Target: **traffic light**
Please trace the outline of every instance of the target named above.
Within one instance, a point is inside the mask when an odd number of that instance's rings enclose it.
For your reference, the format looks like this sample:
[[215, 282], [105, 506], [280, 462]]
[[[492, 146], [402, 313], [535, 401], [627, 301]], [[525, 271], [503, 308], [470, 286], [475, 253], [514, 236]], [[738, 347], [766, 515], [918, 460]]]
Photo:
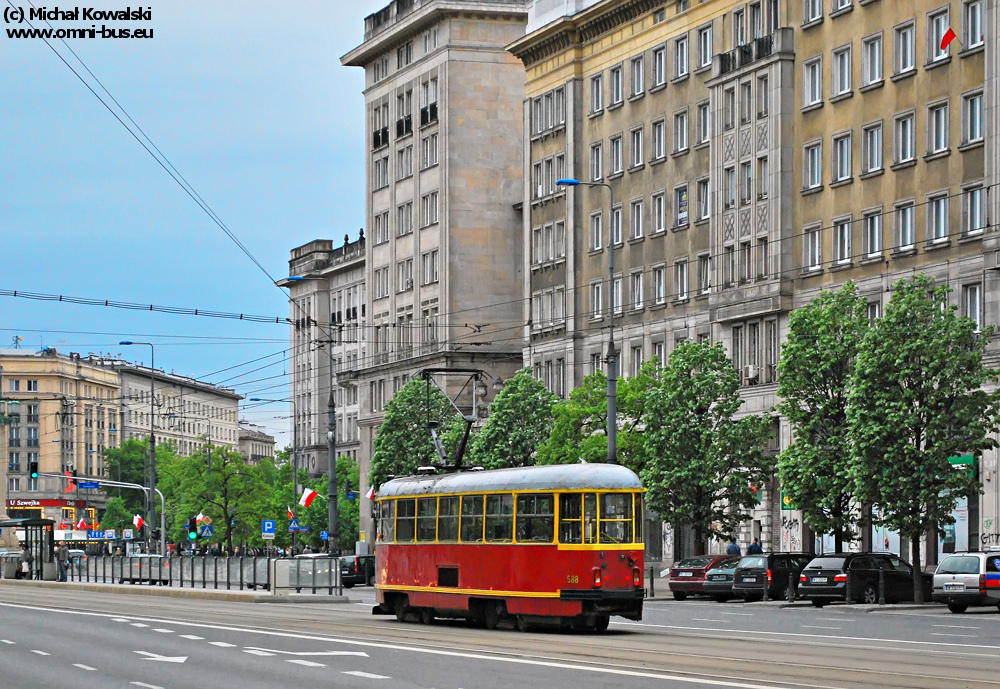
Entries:
[[197, 526], [197, 517], [193, 517], [188, 519], [188, 539], [192, 541], [198, 539]]
[[160, 529], [156, 528], [152, 530], [151, 534], [151, 538], [154, 540], [159, 540], [160, 538]]
[[39, 478], [39, 465], [37, 461], [29, 461], [29, 472], [30, 478], [35, 479]]
[[349, 478], [345, 480], [344, 491], [345, 489], [345, 494], [353, 492], [353, 489], [351, 484], [351, 480]]

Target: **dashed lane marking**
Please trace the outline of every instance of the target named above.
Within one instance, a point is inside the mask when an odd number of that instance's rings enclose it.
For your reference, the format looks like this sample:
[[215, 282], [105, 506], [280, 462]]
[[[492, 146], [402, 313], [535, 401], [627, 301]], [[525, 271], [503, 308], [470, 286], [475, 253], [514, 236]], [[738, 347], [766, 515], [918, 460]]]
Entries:
[[285, 661], [287, 662], [308, 667], [327, 667], [323, 664], [311, 661], [300, 659], [289, 659]]
[[16, 642], [15, 642], [11, 640], [3, 639], [4, 640], [0, 640], [0, 642], [1, 642], [8, 645], [15, 645]]
[[174, 631], [169, 629], [159, 628], [151, 630], [158, 633], [174, 633]]
[[373, 679], [390, 679], [390, 677], [365, 672], [361, 671], [346, 671], [341, 674], [345, 674], [364, 678]]
[[74, 667], [87, 671], [96, 671], [96, 668], [91, 667], [83, 664], [73, 664]]
[[752, 613], [727, 612], [720, 612], [719, 614], [723, 615], [744, 616], [754, 616], [754, 614]]
[[950, 637], [973, 638], [977, 638], [977, 635], [966, 634], [946, 633], [932, 633], [934, 632], [928, 634], [933, 636]]
[[199, 636], [195, 635], [185, 634], [184, 635], [180, 635], [180, 638], [182, 638], [190, 640], [204, 640], [204, 637]]
[[165, 689], [159, 686], [136, 681], [134, 681], [129, 684], [136, 686], [141, 687], [145, 689]]
[[50, 653], [39, 650], [32, 650], [31, 652], [41, 656], [48, 656], [52, 655]]
[[369, 657], [367, 653], [360, 651], [326, 651], [304, 652], [287, 651], [281, 650], [256, 647], [245, 647], [250, 651], [262, 651], [271, 654], [279, 654], [303, 657], [308, 656], [348, 656]]
[[216, 646], [222, 648], [232, 648], [237, 645], [225, 642], [217, 641], [215, 642], [209, 642], [210, 645]]
[[842, 628], [838, 627], [826, 626], [816, 625], [800, 625], [800, 628], [811, 629], [819, 629], [838, 630]]
[[276, 654], [268, 652], [255, 649], [244, 649], [243, 652], [252, 655], [265, 657], [268, 656], [273, 656]]
[[129, 620], [125, 618], [113, 618], [112, 621], [120, 623], [129, 622]]
[[953, 625], [945, 625], [937, 624], [931, 626], [938, 628], [966, 629], [981, 629], [981, 627], [975, 626]]
[[149, 625], [142, 623], [135, 622], [130, 625], [139, 628], [147, 628]]

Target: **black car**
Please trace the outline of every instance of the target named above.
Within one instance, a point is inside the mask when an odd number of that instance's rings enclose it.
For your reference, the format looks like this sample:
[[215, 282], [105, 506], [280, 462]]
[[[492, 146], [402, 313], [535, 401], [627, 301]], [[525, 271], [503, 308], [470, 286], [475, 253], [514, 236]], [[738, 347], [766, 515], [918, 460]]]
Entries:
[[734, 597], [732, 589], [734, 572], [741, 559], [737, 555], [718, 562], [712, 569], [707, 570], [703, 587], [703, 592], [709, 595], [717, 602], [726, 602]]
[[800, 573], [815, 556], [813, 553], [769, 553], [758, 555], [748, 555], [741, 558], [734, 572], [732, 591], [737, 597], [741, 596], [747, 601], [761, 600], [766, 585], [768, 597], [772, 599], [787, 599], [790, 575], [794, 586], [799, 581]]
[[[802, 572], [799, 579], [798, 594], [800, 598], [812, 601], [813, 605], [820, 607], [832, 601], [846, 600], [848, 572], [851, 580], [851, 601], [872, 604], [879, 601], [879, 581], [880, 571], [884, 572], [886, 602], [912, 601], [914, 597], [912, 580], [913, 570], [910, 564], [893, 554], [863, 552], [859, 553], [834, 553], [821, 555], [813, 559]], [[926, 601], [930, 599], [932, 574], [922, 573]]]
[[373, 586], [375, 582], [375, 555], [357, 555], [340, 557], [341, 577], [342, 583], [345, 588], [352, 588], [356, 585], [366, 585]]

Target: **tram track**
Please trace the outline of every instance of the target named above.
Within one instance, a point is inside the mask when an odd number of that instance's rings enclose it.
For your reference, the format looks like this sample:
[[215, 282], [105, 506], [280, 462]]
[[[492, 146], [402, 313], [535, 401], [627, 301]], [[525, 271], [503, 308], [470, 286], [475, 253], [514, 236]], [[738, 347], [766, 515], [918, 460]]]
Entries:
[[453, 621], [428, 626], [372, 617], [360, 606], [320, 605], [276, 605], [198, 601], [196, 609], [189, 600], [148, 597], [139, 602], [120, 595], [87, 593], [84, 602], [71, 592], [20, 589], [16, 591], [0, 589], [0, 601], [79, 611], [200, 624], [221, 624], [277, 633], [300, 633], [372, 643], [390, 643], [409, 647], [543, 661], [642, 672], [656, 672], [702, 679], [745, 681], [749, 678], [762, 682], [813, 689], [867, 687], [980, 687], [995, 684], [1000, 668], [996, 650], [969, 646], [937, 647], [930, 644], [904, 647], [900, 641], [809, 638], [760, 638], [740, 632], [701, 631], [668, 627], [614, 626], [605, 634], [532, 631], [527, 633], [473, 629]]

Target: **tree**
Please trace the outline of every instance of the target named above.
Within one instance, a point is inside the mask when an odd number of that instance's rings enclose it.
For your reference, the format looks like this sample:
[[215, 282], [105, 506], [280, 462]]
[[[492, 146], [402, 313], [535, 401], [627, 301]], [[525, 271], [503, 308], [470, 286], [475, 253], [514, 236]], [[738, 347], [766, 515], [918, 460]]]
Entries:
[[1000, 395], [983, 391], [984, 384], [997, 382], [997, 371], [983, 367], [982, 356], [993, 327], [977, 334], [975, 322], [957, 315], [955, 306], [948, 304], [949, 286], [937, 285], [926, 275], [898, 282], [884, 316], [866, 333], [859, 348], [848, 409], [849, 437], [853, 447], [851, 472], [859, 498], [880, 508], [879, 523], [893, 528], [910, 541], [913, 567], [914, 600], [924, 602], [920, 565], [920, 540], [930, 528], [943, 534], [943, 526], [953, 522], [952, 513], [959, 498], [978, 495], [981, 489], [977, 477], [954, 469], [948, 458], [967, 453], [977, 455], [998, 445], [991, 436], [996, 430]]
[[549, 436], [553, 423], [552, 409], [559, 397], [547, 390], [542, 382], [534, 378], [530, 368], [524, 368], [508, 379], [489, 407], [489, 416], [486, 422], [471, 444], [470, 451], [472, 460], [487, 469], [529, 466], [535, 464], [535, 455], [538, 448]]
[[[104, 449], [105, 476], [110, 480], [146, 486], [149, 482], [147, 472], [149, 453], [148, 439], [137, 439], [133, 438], [124, 441], [119, 447]], [[133, 514], [145, 514], [145, 493], [139, 490], [106, 486], [101, 488], [106, 496], [121, 496], [126, 509]], [[158, 466], [162, 456], [174, 453], [170, 445], [157, 445]]]
[[418, 467], [441, 464], [427, 423], [438, 422], [437, 431], [451, 460], [466, 426], [462, 417], [456, 413], [449, 400], [434, 384], [411, 378], [393, 397], [386, 405], [384, 418], [373, 442], [369, 484], [377, 487], [387, 480], [388, 475], [409, 475], [414, 473]]
[[763, 451], [770, 431], [770, 420], [762, 415], [734, 418], [742, 403], [739, 376], [720, 343], [714, 344], [687, 342], [677, 347], [651, 388], [646, 403], [645, 451], [647, 458], [641, 477], [648, 490], [647, 499], [650, 508], [672, 525], [686, 525], [693, 528], [698, 547], [705, 549], [708, 535], [730, 539], [745, 519], [744, 512], [756, 504], [755, 486], [760, 486], [767, 479], [771, 466]]
[[854, 515], [851, 508], [853, 485], [850, 479], [850, 445], [848, 441], [847, 406], [857, 351], [868, 325], [865, 300], [858, 295], [857, 287], [849, 282], [837, 291], [825, 291], [807, 305], [792, 312], [789, 319], [789, 332], [781, 352], [777, 410], [788, 419], [793, 431], [793, 442], [778, 458], [777, 472], [784, 494], [802, 510], [804, 522], [818, 533], [834, 533], [836, 550], [841, 551], [844, 540], [854, 538]]
[[111, 529], [115, 530], [119, 533], [124, 529], [129, 529], [133, 527], [133, 514], [128, 509], [123, 498], [115, 496], [108, 501], [100, 521], [102, 529]]

